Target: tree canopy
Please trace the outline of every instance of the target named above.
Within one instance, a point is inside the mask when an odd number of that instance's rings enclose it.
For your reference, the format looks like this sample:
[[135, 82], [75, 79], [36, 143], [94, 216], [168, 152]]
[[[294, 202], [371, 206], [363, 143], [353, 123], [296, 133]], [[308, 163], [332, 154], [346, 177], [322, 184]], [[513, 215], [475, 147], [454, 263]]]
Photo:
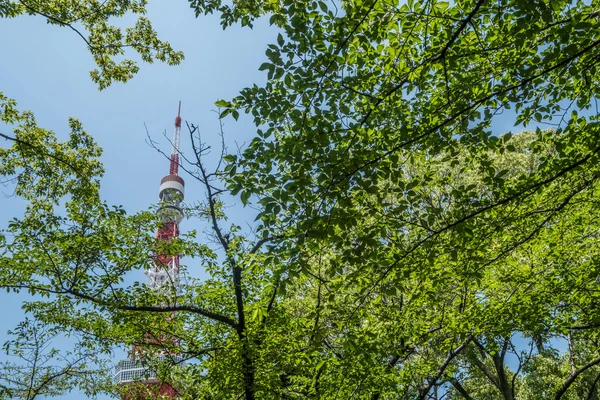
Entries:
[[[132, 59], [123, 56], [131, 57], [129, 50], [133, 50], [144, 62], [151, 63], [157, 60], [173, 65], [179, 64], [183, 59], [183, 53], [173, 49], [169, 43], [159, 39], [149, 19], [145, 17], [147, 0], [108, 0], [104, 1], [88, 0], [65, 1], [61, 0], [46, 1], [40, 0], [1, 0], [0, 5], [0, 18], [13, 18], [25, 15], [37, 16], [46, 19], [47, 23], [70, 29], [81, 38], [93, 58], [97, 68], [90, 72], [90, 77], [102, 90], [116, 81], [127, 82], [139, 70], [138, 63]], [[137, 16], [134, 26], [124, 28], [114, 21], [130, 14]]]
[[[219, 12], [225, 29], [233, 24], [250, 25], [257, 18], [267, 18], [281, 30], [276, 42], [266, 48], [267, 83], [243, 89], [236, 98], [217, 101], [221, 119], [250, 113], [257, 128], [256, 137], [239, 154], [221, 154], [226, 164], [206, 165], [207, 148], [196, 125], [187, 126], [195, 154], [182, 165], [207, 197], [186, 209], [190, 221], [207, 220], [212, 229], [207, 241], [197, 242], [195, 232], [166, 244], [155, 239], [153, 232], [159, 222], [150, 210], [131, 215], [102, 201], [97, 190], [102, 173], [98, 147], [73, 119], [71, 140], [59, 144], [51, 133], [37, 127], [30, 113], [17, 113], [14, 103], [4, 98], [4, 120], [16, 124], [13, 148], [0, 151], [2, 176], [16, 178], [17, 191], [31, 206], [4, 231], [0, 264], [0, 287], [49, 297], [27, 303], [26, 309], [47, 325], [61, 324], [85, 335], [87, 345], [106, 351], [114, 344], [143, 346], [190, 360], [185, 366], [174, 358], [147, 359], [159, 377], [178, 386], [183, 398], [308, 399], [360, 398], [371, 399], [478, 399], [597, 398], [600, 376], [598, 230], [598, 153], [597, 66], [600, 37], [597, 1], [464, 0], [451, 3], [434, 0], [398, 2], [384, 0], [232, 2], [194, 0], [189, 2], [196, 15]], [[193, 256], [211, 277], [203, 281], [186, 276], [180, 292], [158, 293], [125, 280], [126, 273], [150, 265], [153, 251]], [[227, 222], [226, 203], [233, 195], [259, 212], [251, 233]], [[507, 123], [527, 132], [513, 134], [500, 131]]]

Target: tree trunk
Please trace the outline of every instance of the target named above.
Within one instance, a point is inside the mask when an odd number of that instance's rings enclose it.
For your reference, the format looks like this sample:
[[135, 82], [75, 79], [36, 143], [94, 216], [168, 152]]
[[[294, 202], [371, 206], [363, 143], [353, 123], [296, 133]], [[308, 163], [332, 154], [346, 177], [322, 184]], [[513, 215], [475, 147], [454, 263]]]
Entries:
[[243, 373], [245, 400], [255, 400], [254, 391], [254, 378], [255, 380], [254, 368], [252, 360], [248, 350], [248, 344], [246, 338], [240, 338], [244, 341], [242, 351]]
[[245, 400], [254, 400], [254, 381], [255, 377], [253, 361], [250, 352], [248, 340], [246, 335], [245, 314], [241, 283], [242, 275], [242, 271], [240, 267], [234, 265], [233, 270], [233, 279], [238, 315], [238, 320], [237, 333], [242, 345], [242, 352], [241, 356], [242, 365], [243, 383], [245, 396]]
[[506, 371], [503, 360], [503, 355], [502, 357], [497, 354], [493, 355], [493, 361], [497, 374], [499, 386], [501, 392], [504, 400], [514, 400], [512, 389], [511, 385], [506, 375]]

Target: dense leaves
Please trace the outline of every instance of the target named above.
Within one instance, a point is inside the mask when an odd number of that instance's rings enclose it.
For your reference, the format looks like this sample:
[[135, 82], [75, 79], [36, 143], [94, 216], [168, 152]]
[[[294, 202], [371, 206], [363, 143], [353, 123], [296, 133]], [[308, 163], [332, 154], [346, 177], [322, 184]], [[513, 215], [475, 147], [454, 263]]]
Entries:
[[[443, 376], [460, 357], [483, 333], [506, 344], [515, 333], [532, 339], [556, 337], [577, 329], [595, 338], [597, 327], [597, 276], [592, 271], [597, 212], [595, 206], [598, 155], [597, 94], [598, 23], [596, 2], [464, 1], [452, 4], [439, 1], [411, 1], [404, 3], [373, 0], [336, 3], [281, 1], [270, 20], [284, 31], [266, 51], [268, 61], [258, 68], [267, 72], [267, 84], [244, 89], [237, 98], [219, 103], [227, 108], [223, 115], [244, 111], [252, 115], [258, 128], [256, 137], [241, 155], [229, 158], [231, 191], [259, 201], [264, 231], [288, 231], [293, 253], [288, 276], [307, 273], [321, 282], [334, 299], [352, 287], [344, 299], [347, 326], [361, 326], [363, 319], [373, 315], [384, 297], [397, 293], [399, 314], [392, 318], [397, 329], [387, 343], [429, 344], [437, 356], [412, 370], [404, 361], [401, 374], [409, 380], [389, 387], [399, 397], [398, 387], [414, 387], [405, 397], [428, 397], [442, 380], [448, 388], [459, 379]], [[524, 125], [544, 122], [557, 128], [513, 137], [499, 135], [498, 126]], [[498, 395], [511, 399], [508, 386], [492, 380]]]

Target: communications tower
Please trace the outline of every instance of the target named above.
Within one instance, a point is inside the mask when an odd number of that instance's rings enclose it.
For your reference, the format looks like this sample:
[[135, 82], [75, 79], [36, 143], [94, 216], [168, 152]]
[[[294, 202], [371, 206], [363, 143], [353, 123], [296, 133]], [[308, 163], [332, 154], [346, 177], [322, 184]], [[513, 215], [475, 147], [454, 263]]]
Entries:
[[[180, 112], [181, 108], [181, 102], [179, 102], [178, 114], [175, 120], [175, 126], [170, 161], [169, 174], [162, 178], [159, 190], [159, 204], [158, 213], [160, 224], [156, 234], [158, 240], [170, 241], [179, 236], [179, 225], [183, 218], [181, 203], [184, 197], [184, 180], [178, 175], [179, 159], [179, 148], [181, 124]], [[140, 351], [134, 347], [131, 358], [119, 362], [115, 369], [115, 377], [118, 383], [123, 386], [124, 400], [174, 399], [180, 395], [175, 388], [168, 382], [160, 382], [154, 372], [142, 365], [136, 358]], [[148, 278], [147, 286], [158, 293], [165, 294], [179, 291], [179, 271], [180, 255], [167, 255], [158, 253], [154, 255], [151, 268], [145, 271]], [[179, 359], [178, 355], [169, 354], [170, 359]], [[164, 357], [164, 353], [153, 355], [159, 359]], [[161, 340], [174, 340], [171, 338], [165, 338]]]

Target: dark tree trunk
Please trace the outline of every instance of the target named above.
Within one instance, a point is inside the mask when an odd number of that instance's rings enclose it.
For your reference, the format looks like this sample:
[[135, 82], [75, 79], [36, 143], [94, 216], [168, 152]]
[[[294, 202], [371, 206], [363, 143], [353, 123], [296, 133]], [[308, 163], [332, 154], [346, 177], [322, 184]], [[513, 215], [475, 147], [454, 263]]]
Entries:
[[241, 283], [242, 275], [241, 267], [233, 266], [233, 279], [238, 315], [238, 321], [237, 332], [239, 340], [242, 342], [242, 352], [241, 356], [242, 360], [242, 369], [245, 400], [254, 400], [254, 385], [255, 375], [253, 362], [249, 347], [248, 339], [246, 335], [245, 315]]
[[512, 387], [507, 377], [504, 362], [505, 355], [508, 347], [509, 339], [505, 339], [503, 346], [499, 354], [497, 353], [493, 355], [492, 359], [497, 373], [499, 388], [503, 396], [504, 400], [514, 400], [513, 392]]
[[247, 340], [243, 337], [244, 342], [242, 355], [243, 369], [244, 388], [245, 396], [245, 400], [255, 400], [254, 391], [254, 380], [255, 378], [253, 362], [248, 350]]

